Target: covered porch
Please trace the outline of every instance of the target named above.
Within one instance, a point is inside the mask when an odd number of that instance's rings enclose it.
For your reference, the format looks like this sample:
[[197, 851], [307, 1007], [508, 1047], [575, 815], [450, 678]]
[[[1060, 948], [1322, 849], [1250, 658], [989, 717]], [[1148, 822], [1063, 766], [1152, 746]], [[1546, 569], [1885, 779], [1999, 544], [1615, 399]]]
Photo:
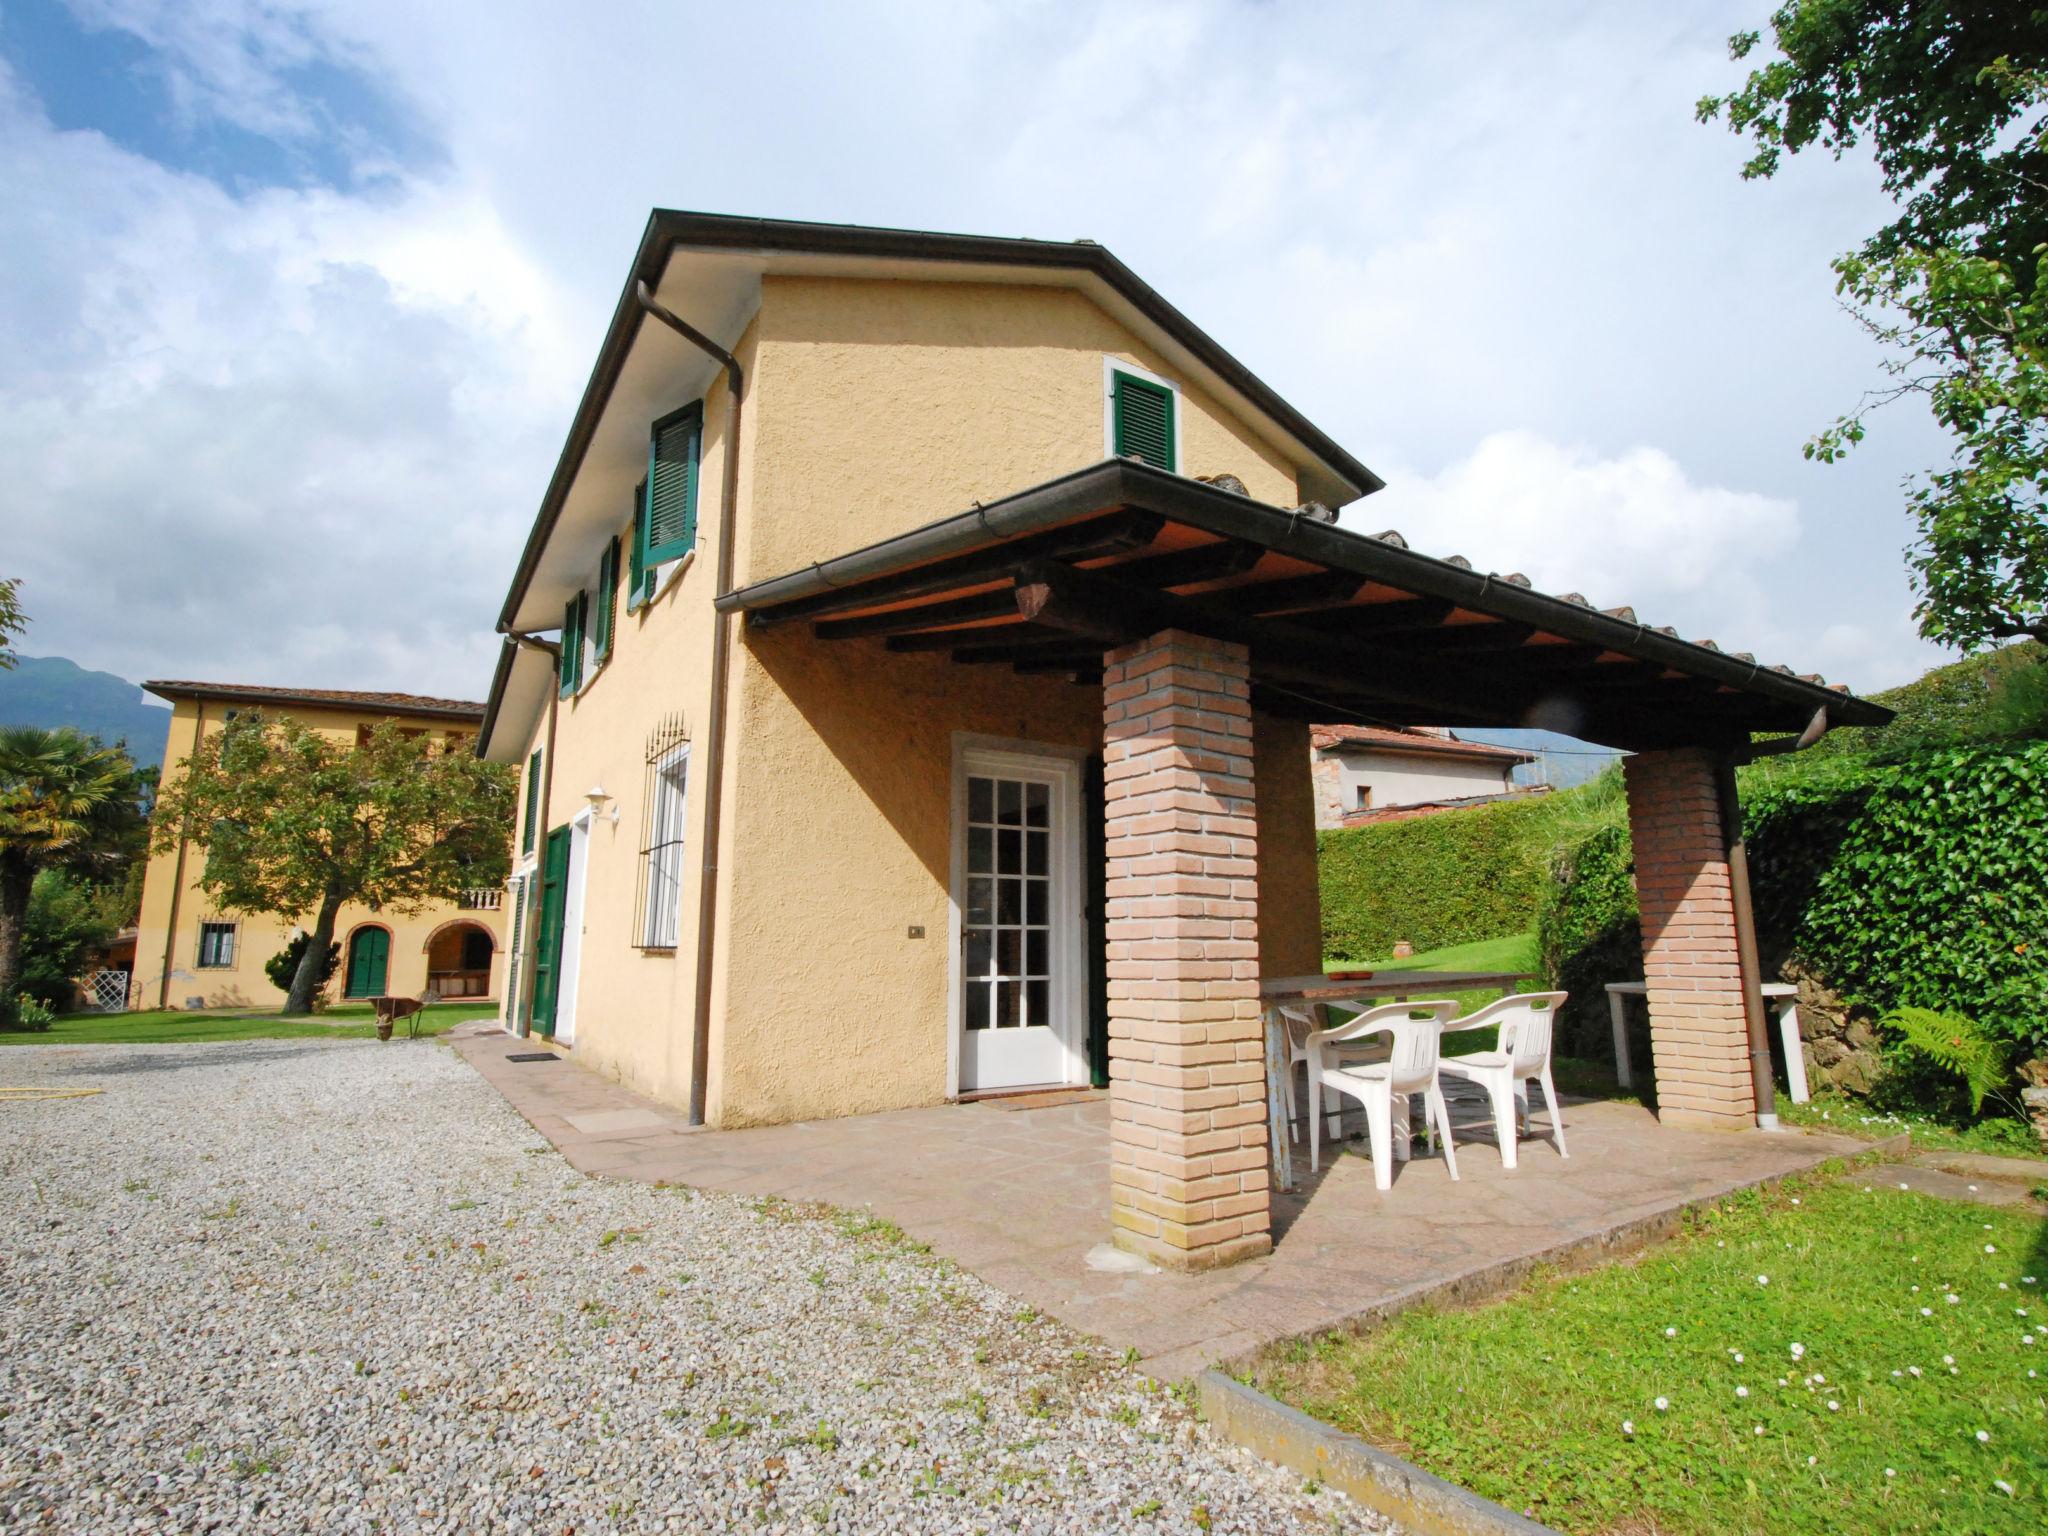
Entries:
[[[1754, 1127], [1767, 1108], [1751, 1063], [1769, 1061], [1731, 772], [1739, 757], [1806, 744], [1834, 725], [1882, 724], [1888, 713], [1809, 678], [1644, 624], [1629, 610], [1533, 592], [1527, 580], [1413, 552], [1396, 532], [1366, 537], [1329, 525], [1320, 509], [1266, 507], [1233, 490], [1115, 459], [935, 524], [735, 591], [720, 606], [746, 615], [750, 635], [808, 627], [808, 644], [950, 661], [959, 674], [1015, 673], [1050, 687], [1100, 690], [1102, 806], [1086, 861], [1102, 919], [1089, 956], [1099, 1063], [1107, 1063], [1108, 1225], [1118, 1244], [1172, 1270], [1202, 1271], [1263, 1254], [1304, 1215], [1272, 1191], [1259, 984], [1264, 929], [1315, 910], [1314, 864], [1279, 848], [1263, 815], [1274, 763], [1253, 749], [1263, 721], [1546, 727], [1624, 749], [1644, 928], [1644, 958], [1662, 1133]], [[1571, 1179], [1620, 1179], [1608, 1205], [1624, 1211], [1650, 1152], [1628, 1146]], [[1441, 1219], [1488, 1225], [1463, 1185]], [[1521, 1201], [1550, 1181], [1531, 1165], [1515, 1184]], [[1357, 1202], [1366, 1213], [1392, 1211], [1368, 1187]]]
[[1102, 1267], [1110, 1210], [1112, 1103], [1105, 1093], [1050, 1107], [1008, 1108], [990, 1101], [734, 1131], [689, 1130], [679, 1115], [567, 1062], [512, 1062], [526, 1043], [490, 1033], [456, 1041], [457, 1048], [578, 1169], [594, 1176], [665, 1182], [748, 1196], [831, 1203], [898, 1223], [908, 1236], [1063, 1323], [1137, 1353], [1160, 1379], [1179, 1379], [1289, 1337], [1363, 1321], [1428, 1296], [1464, 1300], [1511, 1284], [1538, 1263], [1571, 1263], [1624, 1252], [1671, 1230], [1685, 1207], [1858, 1150], [1848, 1139], [1808, 1135], [1736, 1136], [1665, 1126], [1633, 1102], [1567, 1101], [1571, 1158], [1560, 1161], [1547, 1139], [1524, 1141], [1520, 1169], [1504, 1172], [1482, 1113], [1459, 1117], [1462, 1181], [1453, 1186], [1437, 1160], [1409, 1162], [1386, 1195], [1376, 1191], [1367, 1158], [1337, 1155], [1293, 1192], [1272, 1196], [1272, 1253], [1253, 1263], [1189, 1271]]

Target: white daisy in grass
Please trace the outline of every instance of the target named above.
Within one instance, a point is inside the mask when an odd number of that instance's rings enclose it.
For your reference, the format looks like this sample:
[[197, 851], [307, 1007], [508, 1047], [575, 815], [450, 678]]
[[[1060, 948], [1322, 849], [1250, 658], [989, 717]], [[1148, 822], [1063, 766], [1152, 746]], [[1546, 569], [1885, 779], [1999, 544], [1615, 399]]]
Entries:
[[2013, 1493], [2013, 1489], [2012, 1485], [2003, 1479], [1994, 1479], [1994, 1486], [2001, 1492], [2010, 1497]]
[[1906, 1181], [1899, 1182], [1897, 1187], [1902, 1191], [1909, 1190], [1910, 1186]]
[[1980, 1444], [1988, 1444], [1991, 1437], [1988, 1431], [1980, 1429], [1975, 1432], [1975, 1437]]
[[1983, 1244], [1983, 1251], [1987, 1254], [1995, 1254], [1997, 1250], [1996, 1246], [1989, 1243]]
[[1810, 1454], [1807, 1458], [1807, 1465], [1812, 1466], [1817, 1464], [1817, 1456]]
[[1624, 1419], [1621, 1425], [1622, 1433], [1626, 1436], [1633, 1436], [1634, 1428], [1632, 1421]]
[[1816, 1373], [1812, 1379], [1818, 1383], [1825, 1384], [1827, 1379], [1824, 1374]]
[[1830, 1398], [1827, 1402], [1827, 1407], [1830, 1412], [1840, 1412], [1840, 1405], [1838, 1401]]
[[1789, 1385], [1788, 1377], [1780, 1377], [1778, 1380], [1778, 1384], [1781, 1388]]
[[1960, 1303], [1960, 1298], [1958, 1294], [1949, 1291], [1944, 1297], [1946, 1304], [1955, 1305]]
[[2022, 1335], [2021, 1342], [2023, 1346], [2032, 1346], [2035, 1342], [2035, 1337], [2031, 1334]]
[[1953, 1356], [1944, 1354], [1942, 1360], [1945, 1365], [1954, 1365], [1955, 1361]]
[[1793, 1197], [1790, 1203], [1794, 1206], [1798, 1206], [1802, 1203], [1798, 1197]]
[[1735, 1389], [1735, 1395], [1740, 1399], [1749, 1397], [1749, 1389], [1745, 1386], [1737, 1386]]
[[1664, 1333], [1667, 1338], [1675, 1338], [1677, 1335], [1677, 1329], [1671, 1326], [1667, 1326]]
[[1895, 1369], [1890, 1372], [1892, 1377], [1896, 1379], [1901, 1378], [1903, 1373], [1899, 1370]]
[[2025, 1317], [2029, 1315], [2027, 1309], [2023, 1307], [2015, 1307], [2015, 1314], [2021, 1317]]
[[1918, 1379], [1922, 1374], [1921, 1368], [1916, 1365], [1908, 1368], [1909, 1374]]
[[1741, 1351], [1731, 1351], [1734, 1363], [1740, 1364], [1744, 1363], [1745, 1357]]
[[1756, 1278], [1756, 1283], [1760, 1286], [1767, 1286], [1770, 1282], [1768, 1274], [1759, 1274]]
[[1804, 1344], [1796, 1341], [1790, 1344], [1790, 1353], [1795, 1360], [1801, 1358], [1806, 1351]]
[[1654, 1401], [1653, 1405], [1657, 1411], [1662, 1412], [1667, 1411], [1669, 1407], [1669, 1402], [1667, 1398], [1663, 1396], [1658, 1396]]
[[1896, 1476], [1895, 1468], [1887, 1467], [1884, 1470], [1884, 1476], [1889, 1479]]
[[1753, 1435], [1761, 1437], [1765, 1432], [1765, 1428], [1760, 1424], [1753, 1426]]
[[1932, 1317], [1932, 1313], [1931, 1308], [1927, 1307], [1923, 1307], [1919, 1309], [1921, 1317]]
[[2025, 1275], [2021, 1277], [2021, 1283], [2025, 1285], [2034, 1285], [2036, 1282], [2036, 1277], [2029, 1275]]

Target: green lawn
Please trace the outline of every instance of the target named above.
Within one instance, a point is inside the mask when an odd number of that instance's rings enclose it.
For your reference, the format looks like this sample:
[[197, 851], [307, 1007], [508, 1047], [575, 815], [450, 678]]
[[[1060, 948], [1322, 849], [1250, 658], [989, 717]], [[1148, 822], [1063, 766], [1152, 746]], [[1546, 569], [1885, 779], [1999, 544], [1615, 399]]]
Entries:
[[[1368, 969], [1381, 973], [1409, 970], [1454, 971], [1540, 972], [1534, 931], [1442, 948], [1398, 960], [1390, 959], [1359, 962], [1328, 961], [1326, 969]], [[1473, 1012], [1505, 995], [1500, 988], [1447, 994], [1460, 1003], [1460, 1015]], [[1455, 1047], [1454, 1054], [1490, 1047], [1476, 1037]]]
[[1952, 1125], [1924, 1115], [1878, 1111], [1866, 1103], [1835, 1092], [1820, 1091], [1806, 1104], [1795, 1104], [1781, 1091], [1778, 1095], [1777, 1111], [1785, 1123], [1867, 1139], [1881, 1139], [1908, 1131], [1915, 1147], [1935, 1150], [2037, 1158], [2042, 1156], [2041, 1144], [2031, 1127], [2022, 1121], [1999, 1117], [1987, 1118], [1965, 1126]]
[[1948, 1202], [1901, 1192], [1873, 1165], [1836, 1180], [1816, 1179], [1733, 1197], [1648, 1255], [1585, 1275], [1542, 1277], [1511, 1297], [1473, 1310], [1410, 1312], [1369, 1333], [1284, 1347], [1253, 1374], [1264, 1391], [1565, 1532], [1671, 1533], [1888, 1531], [2018, 1532], [2048, 1528], [2048, 1220], [2035, 1213]]
[[[114, 1014], [77, 1014], [61, 1016], [49, 1030], [38, 1032], [0, 1032], [0, 1045], [75, 1044], [149, 1044], [279, 1038], [375, 1038], [374, 1014], [367, 1004], [342, 1004], [310, 1019], [286, 1019], [274, 1014], [212, 1014], [173, 1010], [144, 1011]], [[456, 1023], [494, 1014], [495, 1003], [447, 1003], [429, 1005], [421, 1035], [437, 1034]], [[405, 1038], [409, 1025], [401, 1021], [396, 1030], [397, 1038]]]

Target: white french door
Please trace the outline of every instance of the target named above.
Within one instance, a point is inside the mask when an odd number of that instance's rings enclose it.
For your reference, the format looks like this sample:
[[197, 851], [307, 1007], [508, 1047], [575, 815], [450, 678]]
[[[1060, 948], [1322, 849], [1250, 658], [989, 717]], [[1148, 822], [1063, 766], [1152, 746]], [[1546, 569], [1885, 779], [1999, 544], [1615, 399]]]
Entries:
[[955, 1011], [961, 1092], [1086, 1081], [1079, 764], [1069, 759], [978, 747], [960, 754], [954, 788], [954, 901], [957, 917]]

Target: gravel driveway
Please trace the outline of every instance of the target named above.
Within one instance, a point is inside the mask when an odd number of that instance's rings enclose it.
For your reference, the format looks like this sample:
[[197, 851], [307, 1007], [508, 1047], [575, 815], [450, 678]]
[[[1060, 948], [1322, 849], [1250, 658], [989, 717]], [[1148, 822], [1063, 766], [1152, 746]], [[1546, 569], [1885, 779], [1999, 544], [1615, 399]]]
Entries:
[[1268, 1531], [1377, 1529], [1359, 1509], [1241, 1454], [1200, 1428], [1181, 1404], [1106, 1353], [876, 1224], [841, 1214], [580, 1177], [453, 1053], [432, 1043], [276, 1042], [154, 1047], [11, 1047], [0, 1053], [0, 1082], [104, 1089], [97, 1097], [0, 1104], [0, 1530], [20, 1532], [609, 1530]]

